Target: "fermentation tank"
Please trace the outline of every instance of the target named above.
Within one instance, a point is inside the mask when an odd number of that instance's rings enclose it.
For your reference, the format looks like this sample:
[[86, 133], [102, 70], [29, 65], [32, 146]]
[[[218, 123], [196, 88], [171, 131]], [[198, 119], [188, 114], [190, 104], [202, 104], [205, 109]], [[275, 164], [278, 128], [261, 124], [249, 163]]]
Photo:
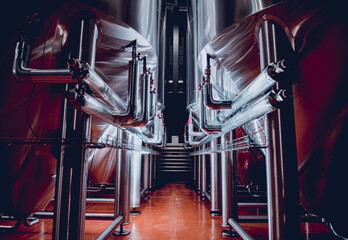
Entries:
[[[163, 11], [161, 1], [101, 1], [65, 1], [55, 2], [49, 7], [44, 3], [33, 16], [22, 19], [21, 25], [22, 29], [18, 29], [15, 38], [11, 38], [2, 48], [9, 57], [3, 61], [5, 67], [1, 73], [1, 89], [8, 89], [1, 95], [0, 108], [0, 130], [2, 159], [0, 163], [0, 179], [2, 191], [0, 202], [0, 212], [17, 216], [24, 216], [30, 213], [43, 210], [54, 196], [57, 160], [60, 156], [61, 149], [62, 127], [66, 86], [52, 82], [50, 77], [42, 78], [43, 83], [36, 83], [33, 77], [20, 80], [20, 72], [15, 72], [19, 80], [11, 73], [17, 41], [25, 41], [30, 47], [28, 67], [32, 69], [66, 69], [69, 58], [74, 57], [83, 58], [85, 54], [74, 41], [79, 38], [81, 21], [90, 22], [85, 27], [92, 28], [89, 35], [80, 38], [96, 42], [89, 54], [90, 66], [119, 97], [127, 106], [129, 93], [128, 89], [129, 63], [132, 59], [132, 47], [127, 46], [136, 39], [138, 70], [136, 78], [142, 78], [144, 61], [140, 59], [146, 56], [146, 69], [152, 76], [152, 88], [158, 88], [158, 75], [164, 73], [157, 67], [158, 57], [164, 51], [159, 48], [160, 31]], [[111, 182], [115, 175], [116, 148], [89, 148], [89, 155], [87, 159], [89, 166], [88, 173], [92, 182], [102, 184]], [[91, 141], [97, 144], [123, 144], [116, 136], [120, 125], [108, 123], [95, 116], [92, 118]], [[155, 128], [154, 119], [163, 107], [163, 91], [157, 90], [158, 94], [152, 96], [152, 118], [147, 120], [148, 127], [129, 127], [130, 131], [144, 140], [150, 139], [151, 131], [145, 136], [142, 130]], [[74, 81], [70, 81], [69, 89], [73, 86]]]
[[[344, 146], [344, 140], [347, 136], [347, 98], [345, 97], [347, 65], [347, 22], [338, 2], [318, 1], [247, 1], [208, 1], [191, 1], [189, 5], [189, 50], [193, 57], [189, 53], [188, 77], [191, 81], [188, 85], [188, 109], [196, 120], [195, 131], [199, 131], [200, 114], [198, 105], [202, 104], [199, 93], [204, 83], [202, 79], [207, 65], [207, 54], [214, 56], [211, 65], [211, 82], [213, 86], [213, 97], [219, 101], [229, 100], [233, 102], [236, 96], [252, 82], [266, 66], [264, 60], [275, 54], [278, 60], [285, 59], [286, 70], [292, 84], [294, 108], [298, 168], [301, 205], [312, 214], [320, 216], [334, 222], [347, 222], [346, 218], [348, 209], [343, 196], [347, 194], [345, 184], [345, 172], [347, 168]], [[245, 132], [253, 143], [262, 144], [266, 143], [263, 117], [242, 126], [241, 132]], [[260, 30], [266, 22], [274, 25], [273, 30], [277, 37], [275, 42], [266, 38]], [[198, 145], [220, 136], [220, 132], [208, 135], [201, 129], [203, 133], [194, 143]], [[207, 108], [208, 116], [210, 113], [211, 124], [218, 128], [215, 111]], [[220, 114], [230, 110], [218, 110]], [[277, 52], [271, 52], [274, 46]], [[224, 127], [227, 122], [221, 121]], [[238, 164], [245, 164], [243, 160]], [[264, 171], [261, 167], [258, 171]], [[245, 175], [244, 180], [249, 178]]]
[[[139, 0], [66, 0], [25, 2], [21, 0], [12, 2], [14, 11], [13, 16], [6, 15], [2, 21], [0, 84], [1, 93], [0, 98], [0, 217], [5, 214], [21, 219], [44, 209], [52, 199], [62, 199], [83, 208], [85, 195], [75, 192], [74, 202], [61, 196], [72, 189], [85, 190], [86, 176], [94, 184], [109, 184], [119, 173], [127, 188], [129, 177], [116, 166], [138, 170], [133, 176], [132, 191], [122, 191], [120, 183], [116, 183], [118, 198], [125, 202], [130, 201], [129, 192], [136, 192], [133, 208], [140, 206], [141, 162], [133, 164], [131, 151], [137, 151], [137, 159], [141, 160], [141, 154], [151, 154], [166, 144], [166, 129], [162, 113], [165, 107], [165, 82], [186, 81], [186, 111], [190, 113], [185, 134], [185, 147], [191, 149], [187, 156], [195, 155], [196, 162], [195, 177], [199, 185], [201, 197], [207, 197], [210, 188], [214, 194], [210, 197], [216, 206], [210, 210], [219, 212], [220, 194], [230, 187], [232, 172], [239, 183], [251, 189], [255, 184], [268, 194], [269, 226], [273, 226], [271, 207], [286, 222], [289, 210], [283, 211], [283, 205], [271, 205], [272, 197], [284, 200], [284, 209], [289, 206], [298, 206], [298, 194], [301, 208], [307, 215], [322, 218], [333, 228], [347, 225], [348, 206], [344, 196], [348, 195], [346, 180], [348, 163], [345, 149], [348, 135], [348, 99], [346, 95], [348, 68], [348, 22], [345, 9], [339, 1], [313, 0], [188, 0], [184, 8], [174, 5], [185, 1]], [[179, 31], [179, 47], [175, 45], [175, 63], [168, 52], [174, 50], [166, 35], [170, 33], [166, 16], [167, 11], [187, 11], [186, 37]], [[186, 79], [170, 80], [165, 70], [170, 64], [177, 71], [186, 70]], [[57, 189], [78, 179], [82, 181], [70, 185], [57, 197]], [[13, 21], [19, 25], [18, 30], [6, 23]], [[157, 162], [152, 154], [150, 165]], [[156, 175], [155, 166], [148, 171]], [[75, 210], [68, 205], [65, 210]], [[221, 172], [228, 173], [221, 179]], [[68, 170], [62, 174], [63, 167]]]

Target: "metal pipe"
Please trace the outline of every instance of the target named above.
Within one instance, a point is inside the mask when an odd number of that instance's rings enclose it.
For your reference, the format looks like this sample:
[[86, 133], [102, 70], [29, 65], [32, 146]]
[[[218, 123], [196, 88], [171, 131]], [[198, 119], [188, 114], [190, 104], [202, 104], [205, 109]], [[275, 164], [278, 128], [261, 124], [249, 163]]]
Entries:
[[[84, 239], [85, 225], [86, 198], [87, 188], [88, 165], [87, 162], [89, 151], [86, 151], [86, 147], [84, 143], [82, 146], [75, 148], [75, 153], [80, 151], [80, 164], [76, 164], [73, 168], [71, 195], [70, 221], [69, 232], [69, 239]], [[90, 142], [91, 124], [91, 116], [85, 116], [82, 123], [83, 125], [83, 132], [84, 136], [83, 138], [86, 142]], [[77, 162], [78, 162], [74, 153], [75, 157], [71, 156]]]
[[202, 193], [204, 198], [206, 198], [210, 203], [211, 201], [211, 197], [210, 193], [209, 193], [205, 190], [203, 190]]
[[239, 225], [239, 223], [232, 218], [231, 217], [228, 221], [229, 224], [237, 231], [240, 236], [241, 237], [245, 240], [252, 240], [255, 239], [251, 237], [244, 229], [244, 228]]
[[[153, 95], [154, 95], [151, 90], [151, 86], [149, 76], [150, 78], [146, 64], [146, 56], [142, 58], [144, 63], [143, 64], [143, 73], [137, 82], [136, 87], [136, 94], [135, 92], [136, 98], [136, 103], [135, 101], [136, 109], [136, 116], [132, 123], [122, 124], [122, 126], [127, 127], [140, 127], [145, 126], [150, 119], [154, 117], [154, 112], [155, 104], [154, 106], [152, 105], [157, 103], [153, 101]], [[116, 123], [118, 120], [118, 118], [116, 118]]]
[[[64, 170], [63, 163], [64, 159], [65, 145], [62, 144], [60, 148], [60, 154], [58, 159], [57, 160], [56, 179], [55, 190], [54, 213], [52, 236], [52, 240], [59, 239], [60, 239], [60, 230], [59, 232], [62, 213], [62, 202], [63, 188]], [[61, 134], [62, 142], [65, 138], [66, 140], [67, 128], [67, 121], [68, 103], [66, 98], [64, 98], [63, 101], [63, 106], [61, 116], [62, 116], [61, 121]], [[65, 90], [67, 91], [69, 86], [66, 83]]]
[[166, 146], [167, 140], [167, 129], [163, 127], [163, 131], [162, 129], [163, 133], [162, 135], [161, 142], [158, 144], [156, 144], [156, 147], [160, 148], [164, 148]]
[[214, 132], [219, 132], [215, 136], [207, 135], [203, 134], [201, 139], [197, 141], [193, 141], [193, 136], [188, 136], [189, 143], [193, 145], [198, 145], [212, 140], [248, 122], [276, 110], [280, 106], [279, 103], [283, 101], [286, 96], [282, 95], [285, 92], [281, 90], [277, 93], [272, 91], [258, 100], [249, 105], [238, 112], [230, 119], [222, 125], [214, 126], [210, 125], [206, 125], [205, 110], [205, 106], [201, 104], [201, 127], [206, 133], [210, 134]]
[[[152, 190], [154, 186], [153, 187], [154, 173], [154, 157], [151, 153], [149, 156], [149, 191], [153, 191]], [[150, 148], [152, 147], [150, 146], [149, 146]]]
[[25, 217], [23, 220], [23, 224], [27, 227], [29, 227], [33, 225], [38, 223], [39, 222], [39, 218], [32, 216], [27, 216], [29, 217]]
[[163, 144], [163, 140], [164, 136], [163, 135], [165, 134], [164, 127], [163, 119], [161, 115], [161, 110], [157, 110], [157, 114], [154, 116], [154, 120], [153, 133], [150, 132], [150, 136], [148, 136], [142, 132], [147, 131], [147, 129], [143, 127], [144, 128], [128, 128], [128, 130], [136, 135], [144, 142], [150, 144]]
[[107, 198], [88, 198], [87, 197], [86, 202], [102, 202], [109, 203], [107, 202], [114, 203], [115, 201], [115, 199]]
[[[144, 188], [145, 192], [148, 192], [149, 188], [150, 170], [150, 156], [146, 154], [146, 155], [143, 156], [143, 168], [142, 166], [143, 173], [142, 178], [143, 176], [143, 190]], [[146, 144], [145, 147], [148, 147]], [[143, 194], [142, 192], [141, 197]]]
[[123, 220], [123, 216], [118, 216], [102, 233], [95, 239], [98, 240], [103, 240], [107, 238], [122, 221]]
[[241, 109], [247, 104], [256, 99], [261, 95], [267, 91], [271, 87], [280, 79], [283, 72], [285, 71], [286, 67], [284, 64], [284, 59], [275, 63], [271, 63], [242, 91], [236, 96], [232, 102], [231, 106], [231, 110], [221, 111], [213, 122], [212, 124], [220, 124], [224, 122], [224, 121], [228, 119]]
[[[78, 97], [77, 100], [77, 104], [80, 109], [84, 112], [89, 115], [91, 115], [103, 120], [108, 123], [113, 125], [117, 127], [121, 126], [115, 122], [115, 117], [117, 113], [115, 110], [110, 108], [110, 107], [100, 100], [86, 93], [84, 93], [84, 94]], [[68, 93], [67, 91], [66, 95], [69, 94], [75, 94], [73, 93], [75, 92], [71, 91]], [[70, 99], [69, 96], [68, 99]]]
[[206, 83], [203, 88], [205, 99], [204, 98], [205, 104], [205, 106], [212, 110], [229, 109], [231, 109], [232, 101], [230, 100], [217, 100], [213, 98], [213, 87], [212, 83]]
[[[230, 211], [230, 215], [233, 219], [238, 220], [239, 216], [238, 215], [238, 205], [239, 207], [238, 198], [238, 186], [237, 188], [238, 183], [237, 178], [238, 174], [237, 169], [237, 163], [238, 161], [236, 151], [231, 151], [229, 156], [231, 157], [229, 161], [230, 165], [231, 173], [230, 171], [231, 176], [230, 183], [231, 184], [230, 188], [231, 192], [230, 191], [231, 196], [230, 201], [230, 207], [231, 207]], [[232, 130], [234, 131], [229, 132], [229, 135], [231, 140], [235, 140], [237, 138], [236, 135], [236, 130]]]
[[[124, 220], [124, 224], [128, 224], [130, 221], [130, 189], [130, 161], [131, 157], [132, 157], [128, 151], [122, 149], [118, 149], [116, 161], [116, 173], [115, 196], [115, 203], [114, 207], [115, 211], [114, 216], [123, 216]], [[122, 139], [122, 143], [128, 141], [128, 133], [119, 129], [118, 134], [118, 139]]]
[[[202, 188], [202, 155], [198, 155], [197, 158], [198, 156], [197, 163], [197, 191], [199, 191], [200, 192]], [[201, 146], [200, 145], [199, 150], [203, 147]]]
[[[141, 173], [142, 163], [141, 159], [142, 155], [140, 152], [135, 151], [130, 153], [131, 155], [132, 153], [132, 157], [130, 160], [130, 208], [135, 208], [140, 207], [141, 193], [141, 188]], [[141, 145], [141, 140], [135, 136], [131, 136], [130, 141], [131, 142], [136, 145]]]
[[[205, 193], [207, 190], [207, 172], [206, 159], [206, 155], [202, 154], [201, 157], [202, 164], [201, 185], [201, 198], [203, 198], [205, 197]], [[202, 151], [206, 150], [205, 149], [205, 145], [202, 146]]]
[[208, 123], [208, 120], [206, 114], [207, 114], [206, 111], [205, 101], [206, 95], [205, 91], [202, 90], [201, 93], [201, 98], [200, 107], [201, 105], [200, 112], [200, 128], [206, 132], [207, 134], [211, 134], [220, 133], [221, 131], [221, 124], [219, 124], [213, 125]]
[[[297, 157], [293, 107], [292, 99], [284, 104], [283, 108], [265, 117], [265, 121], [264, 125], [268, 143], [266, 151], [266, 164], [267, 186], [269, 240], [278, 239], [298, 239], [300, 236], [299, 209], [299, 197]], [[277, 59], [276, 25], [268, 22], [264, 22], [261, 27], [259, 34], [260, 44], [261, 66], [265, 65], [269, 62]], [[284, 88], [292, 95], [292, 82], [281, 81], [276, 84], [277, 89]]]
[[[22, 218], [18, 220], [15, 221], [17, 222], [13, 225], [0, 225], [0, 229], [2, 233], [5, 232], [9, 231], [10, 232], [14, 231], [15, 230], [21, 225], [23, 219]], [[16, 220], [14, 219], [9, 219], [12, 220]], [[3, 217], [4, 216], [0, 217], [3, 218]], [[2, 218], [1, 220], [3, 220]], [[8, 220], [7, 218], [6, 220]]]
[[[211, 153], [210, 156], [210, 184], [211, 204], [211, 214], [216, 215], [220, 215], [221, 213], [221, 186], [220, 171], [219, 173], [220, 167], [219, 168], [220, 162], [220, 154], [218, 153]], [[211, 143], [211, 148], [214, 148], [218, 143], [218, 139], [214, 139]]]
[[[99, 118], [117, 127], [121, 127], [117, 120], [117, 112], [113, 109], [112, 109], [103, 102], [96, 98], [86, 93], [78, 97], [77, 102], [73, 99], [71, 100], [78, 103], [76, 105], [84, 112], [88, 114]], [[162, 115], [159, 110], [154, 117], [154, 130], [152, 134], [146, 127], [130, 127], [128, 126], [133, 126], [129, 124], [123, 126], [125, 126], [130, 128], [127, 129], [131, 132], [135, 134], [145, 142], [150, 144], [153, 143], [153, 144], [162, 142], [163, 132], [163, 119], [158, 115]], [[71, 94], [71, 96], [74, 96], [74, 91], [71, 91], [66, 94]], [[147, 125], [151, 125], [149, 121]]]
[[[69, 60], [70, 66], [73, 70], [73, 74], [74, 78], [81, 82], [85, 84], [106, 104], [116, 112], [120, 114], [128, 110], [128, 107], [123, 101], [105, 82], [88, 64], [75, 59], [70, 61]], [[130, 82], [134, 79], [129, 79], [128, 84], [133, 86]]]
[[72, 77], [72, 72], [68, 69], [34, 69], [27, 67], [29, 61], [30, 49], [30, 44], [25, 41], [17, 42], [15, 50], [14, 62], [13, 65], [12, 72], [15, 78], [22, 83], [47, 83], [51, 84], [78, 83], [78, 81]]
[[274, 101], [282, 101], [285, 99], [279, 99], [277, 94], [273, 92], [270, 93], [261, 98], [257, 101], [249, 105], [245, 108], [240, 111], [236, 114], [222, 126], [222, 132], [225, 133], [235, 129], [240, 126], [257, 118], [272, 112], [276, 110], [278, 106], [274, 104]]
[[[96, 213], [89, 212], [85, 213], [85, 218], [88, 219], [99, 219], [106, 220], [115, 219], [115, 215], [112, 213]], [[40, 217], [54, 217], [54, 212], [37, 212], [33, 213], [33, 216]]]
[[[61, 198], [62, 212], [64, 217], [60, 219], [59, 233], [60, 237], [59, 239], [84, 239], [85, 221], [86, 201], [88, 166], [87, 161], [89, 152], [86, 147], [86, 143], [90, 142], [91, 126], [91, 117], [83, 114], [81, 115], [74, 109], [70, 109], [68, 118], [73, 120], [67, 124], [67, 137], [78, 138], [80, 142], [66, 147], [64, 157], [63, 190], [62, 188], [63, 195]], [[77, 55], [83, 61], [91, 63], [91, 66], [94, 66], [95, 58], [95, 46], [97, 27], [94, 20], [88, 17], [84, 18], [74, 26], [78, 29], [79, 39], [75, 44], [77, 48], [71, 48], [71, 54], [74, 58]], [[77, 52], [73, 52], [73, 49], [78, 49]], [[75, 85], [75, 89], [80, 86]]]
[[203, 132], [195, 132], [193, 129], [193, 120], [192, 111], [190, 108], [190, 111], [188, 123], [188, 132], [189, 136], [196, 137], [202, 136]]
[[[222, 151], [224, 152], [221, 152], [221, 204], [222, 220], [222, 224], [220, 224], [224, 227], [228, 227], [228, 220], [232, 215], [232, 210], [233, 208], [231, 204], [232, 187], [233, 183], [232, 181], [232, 177], [234, 173], [232, 168], [231, 163], [233, 152], [230, 151], [226, 152]], [[228, 135], [230, 136], [229, 132], [228, 134], [221, 137], [221, 145], [225, 144], [225, 142], [230, 140]]]
[[255, 202], [257, 203], [247, 202], [242, 202], [238, 203], [238, 206], [241, 207], [267, 207], [267, 203], [259, 203]]
[[193, 156], [193, 186], [196, 186], [197, 182], [197, 156]]
[[203, 93], [204, 99], [204, 104], [211, 109], [215, 110], [222, 109], [230, 109], [231, 107], [232, 101], [230, 100], [217, 100], [213, 98], [213, 87], [210, 81], [211, 72], [210, 59], [214, 57], [209, 54], [207, 54], [207, 64], [205, 72], [206, 77], [205, 78], [206, 83], [202, 85], [204, 86], [203, 87], [204, 95]]
[[150, 85], [146, 65], [146, 57], [144, 57], [144, 71], [142, 77], [138, 77], [138, 61], [136, 58], [136, 41], [133, 41], [129, 46], [133, 46], [132, 55], [132, 59], [129, 63], [128, 86], [127, 104], [124, 103], [122, 99], [118, 96], [88, 64], [80, 61], [79, 60], [69, 61], [70, 67], [73, 72], [73, 77], [89, 86], [104, 103], [113, 111], [112, 122], [122, 126], [133, 127], [144, 126], [149, 118], [148, 113], [147, 106], [151, 104], [150, 91]]

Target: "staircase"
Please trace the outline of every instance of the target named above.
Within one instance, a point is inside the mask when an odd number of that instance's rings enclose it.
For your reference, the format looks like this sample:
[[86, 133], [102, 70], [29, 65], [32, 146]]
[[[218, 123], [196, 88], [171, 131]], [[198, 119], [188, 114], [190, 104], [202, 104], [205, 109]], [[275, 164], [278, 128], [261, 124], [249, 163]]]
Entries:
[[172, 144], [174, 143], [168, 143], [166, 147], [161, 149], [161, 154], [157, 155], [156, 166], [156, 184], [174, 183], [178, 183], [183, 182], [191, 184], [193, 183], [193, 157], [189, 155], [191, 153], [189, 149], [185, 149], [183, 144], [178, 143]]

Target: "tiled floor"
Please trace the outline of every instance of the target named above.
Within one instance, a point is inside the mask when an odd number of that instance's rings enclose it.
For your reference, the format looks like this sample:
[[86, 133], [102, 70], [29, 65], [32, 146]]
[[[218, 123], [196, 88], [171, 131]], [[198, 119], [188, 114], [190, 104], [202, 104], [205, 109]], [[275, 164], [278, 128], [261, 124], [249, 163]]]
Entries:
[[[156, 190], [151, 194], [151, 198], [143, 201], [140, 209], [141, 215], [131, 216], [131, 223], [124, 227], [132, 231], [129, 235], [121, 237], [110, 235], [108, 239], [137, 240], [191, 240], [242, 239], [236, 238], [222, 237], [221, 232], [224, 228], [221, 227], [221, 216], [212, 217], [210, 214], [209, 202], [200, 200], [197, 192], [188, 188], [183, 184], [166, 184], [163, 188]], [[29, 228], [22, 226], [12, 233], [0, 236], [0, 240], [20, 239], [33, 240], [46, 240], [51, 239], [52, 227], [52, 219], [41, 219], [39, 223]], [[103, 220], [86, 220], [85, 237], [86, 240], [95, 239], [112, 222]], [[267, 224], [246, 223], [241, 225], [256, 239], [267, 239]], [[113, 204], [109, 203], [99, 204], [88, 204], [87, 211], [93, 212], [98, 212], [113, 213]], [[327, 228], [320, 224], [316, 223], [302, 225], [303, 232], [308, 229], [312, 232], [328, 232]], [[331, 240], [335, 238], [324, 235], [319, 238], [310, 238], [312, 239]]]

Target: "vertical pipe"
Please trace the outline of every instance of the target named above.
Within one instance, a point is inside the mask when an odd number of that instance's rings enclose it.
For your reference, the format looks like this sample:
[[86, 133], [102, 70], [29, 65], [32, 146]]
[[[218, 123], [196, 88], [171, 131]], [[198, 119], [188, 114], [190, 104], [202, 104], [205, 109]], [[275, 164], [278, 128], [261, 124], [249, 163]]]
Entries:
[[[123, 216], [123, 221], [122, 225], [130, 224], [130, 200], [129, 202], [130, 196], [130, 191], [129, 193], [130, 185], [130, 157], [131, 157], [128, 153], [129, 151], [122, 149], [118, 149], [117, 153], [116, 164], [116, 173], [115, 196], [115, 207], [114, 205], [115, 213], [115, 217], [119, 216]], [[124, 142], [128, 141], [128, 137], [127, 133], [121, 130], [118, 130], [118, 139]]]
[[[76, 124], [73, 128], [78, 130], [74, 133], [81, 134], [77, 132], [82, 131], [82, 141], [80, 146], [74, 147], [74, 152], [80, 154], [79, 161], [75, 161], [78, 159], [74, 157], [73, 164], [71, 184], [71, 203], [70, 214], [69, 235], [69, 239], [84, 239], [85, 221], [86, 199], [88, 172], [88, 166], [87, 162], [88, 156], [88, 150], [87, 152], [85, 142], [90, 142], [91, 132], [91, 126], [92, 116], [83, 115], [82, 119], [77, 123], [77, 116], [75, 114], [74, 123], [82, 124], [82, 126], [76, 126], [80, 129], [75, 128]], [[82, 19], [81, 23], [79, 43], [79, 60], [85, 61], [89, 63], [92, 69], [95, 65], [95, 57], [97, 33], [98, 33], [96, 24], [93, 19], [85, 18], [87, 19]]]
[[[230, 205], [231, 209], [230, 210], [231, 217], [235, 219], [237, 222], [238, 218], [238, 203], [237, 198], [238, 194], [237, 189], [238, 182], [237, 181], [237, 156], [236, 151], [230, 151], [229, 154], [229, 162], [231, 171], [230, 174], [231, 178], [230, 181], [231, 185], [230, 188], [231, 192]], [[234, 130], [229, 133], [229, 137], [232, 141], [236, 139], [236, 130]]]
[[[202, 183], [201, 185], [202, 181], [202, 155], [200, 154], [196, 156], [197, 158], [197, 191], [200, 192], [201, 192], [202, 188]], [[199, 152], [202, 148], [200, 145], [198, 150]]]
[[[265, 131], [268, 143], [266, 154], [267, 189], [268, 207], [268, 214], [269, 236], [269, 240], [282, 239], [298, 239], [300, 234], [299, 211], [298, 180], [295, 130], [292, 100], [289, 103], [273, 113], [265, 117]], [[261, 68], [273, 61], [277, 61], [277, 54], [276, 29], [274, 24], [264, 22], [260, 30], [259, 36], [260, 40], [260, 44]], [[291, 92], [291, 86], [280, 86], [284, 83], [277, 83], [276, 88], [285, 88]]]
[[155, 155], [154, 157], [153, 155], [153, 186], [156, 187], [157, 171], [157, 156], [159, 155]]
[[[88, 166], [86, 162], [88, 151], [86, 151], [86, 142], [90, 142], [91, 122], [91, 117], [84, 114], [78, 114], [78, 110], [74, 109], [70, 106], [64, 104], [64, 109], [62, 125], [62, 137], [80, 139], [75, 143], [61, 148], [61, 158], [57, 170], [56, 200], [55, 207], [55, 217], [52, 236], [53, 239], [68, 240], [84, 239], [84, 233], [86, 194], [88, 172], [87, 170]], [[69, 35], [69, 41], [71, 44], [70, 57], [75, 57], [87, 62], [93, 67], [95, 63], [95, 46], [98, 32], [97, 27], [93, 19], [85, 18], [73, 25], [71, 32], [78, 33]], [[75, 85], [75, 88], [79, 88], [79, 85]], [[73, 86], [67, 86], [70, 88]]]
[[[210, 167], [211, 165], [210, 172], [210, 180], [211, 178], [210, 185], [211, 209], [211, 214], [214, 215], [220, 215], [221, 213], [221, 187], [219, 169], [220, 161], [219, 156], [220, 158], [220, 154], [212, 152], [210, 156]], [[215, 148], [218, 143], [218, 137], [211, 142], [211, 149]]]
[[[135, 208], [140, 207], [141, 189], [141, 170], [142, 156], [141, 152], [137, 151], [132, 151], [133, 157], [132, 155], [130, 166], [130, 174], [131, 178], [130, 183], [130, 206], [131, 208]], [[132, 138], [132, 143], [137, 146], [141, 146], [141, 140], [138, 138], [132, 135], [131, 140]]]
[[[147, 194], [149, 190], [149, 188], [150, 168], [149, 170], [150, 165], [149, 160], [150, 162], [149, 154], [145, 154], [143, 157], [143, 189], [145, 189], [145, 194]], [[147, 143], [146, 145], [145, 143], [145, 147], [148, 147]]]
[[[60, 149], [60, 156], [58, 160], [57, 158], [57, 169], [55, 189], [54, 213], [53, 223], [52, 238], [53, 240], [58, 239], [62, 239], [60, 236], [60, 231], [59, 231], [61, 224], [61, 220], [64, 216], [62, 209], [62, 199], [63, 191], [62, 193], [63, 185], [64, 174], [63, 169], [64, 171], [63, 163], [64, 157], [65, 145], [62, 145]], [[62, 139], [66, 139], [67, 119], [67, 105], [68, 103], [66, 98], [65, 97], [63, 101], [62, 120], [62, 130], [61, 135]], [[68, 84], [66, 84], [66, 87], [65, 89], [67, 92], [68, 88]], [[66, 219], [67, 214], [66, 212], [65, 217]], [[66, 224], [67, 222], [67, 218], [65, 222]]]
[[[73, 158], [77, 165], [74, 164], [73, 168], [71, 195], [70, 221], [69, 230], [69, 239], [84, 239], [85, 223], [86, 201], [87, 188], [88, 170], [88, 166], [87, 162], [88, 156], [88, 152], [85, 144], [82, 142], [79, 150], [80, 154], [80, 161], [76, 161], [77, 158]], [[90, 116], [84, 116], [83, 123], [84, 142], [90, 142], [91, 125], [92, 117]]]
[[193, 185], [194, 187], [197, 186], [197, 156], [193, 156], [193, 174], [194, 172], [193, 179]]
[[173, 25], [173, 65], [173, 92], [177, 92], [178, 90], [179, 71], [179, 26], [177, 25]]
[[[232, 210], [233, 208], [231, 199], [233, 182], [232, 181], [232, 174], [234, 174], [231, 161], [233, 152], [229, 151], [225, 151], [221, 152], [221, 200], [222, 220], [222, 224], [220, 224], [224, 227], [229, 227], [228, 220], [232, 215]], [[221, 137], [221, 144], [222, 146], [226, 144], [226, 143], [230, 138], [230, 133], [227, 133]]]
[[[205, 154], [201, 154], [202, 171], [201, 178], [201, 198], [205, 198], [205, 192], [207, 192], [207, 171], [206, 160], [206, 156]], [[205, 149], [205, 145], [202, 146], [202, 151], [206, 150]]]
[[[154, 179], [153, 171], [154, 165], [153, 167], [154, 163], [153, 165], [154, 161], [154, 157], [151, 153], [149, 156], [149, 191], [152, 191], [153, 189], [153, 177]], [[152, 150], [151, 146], [150, 147]]]

